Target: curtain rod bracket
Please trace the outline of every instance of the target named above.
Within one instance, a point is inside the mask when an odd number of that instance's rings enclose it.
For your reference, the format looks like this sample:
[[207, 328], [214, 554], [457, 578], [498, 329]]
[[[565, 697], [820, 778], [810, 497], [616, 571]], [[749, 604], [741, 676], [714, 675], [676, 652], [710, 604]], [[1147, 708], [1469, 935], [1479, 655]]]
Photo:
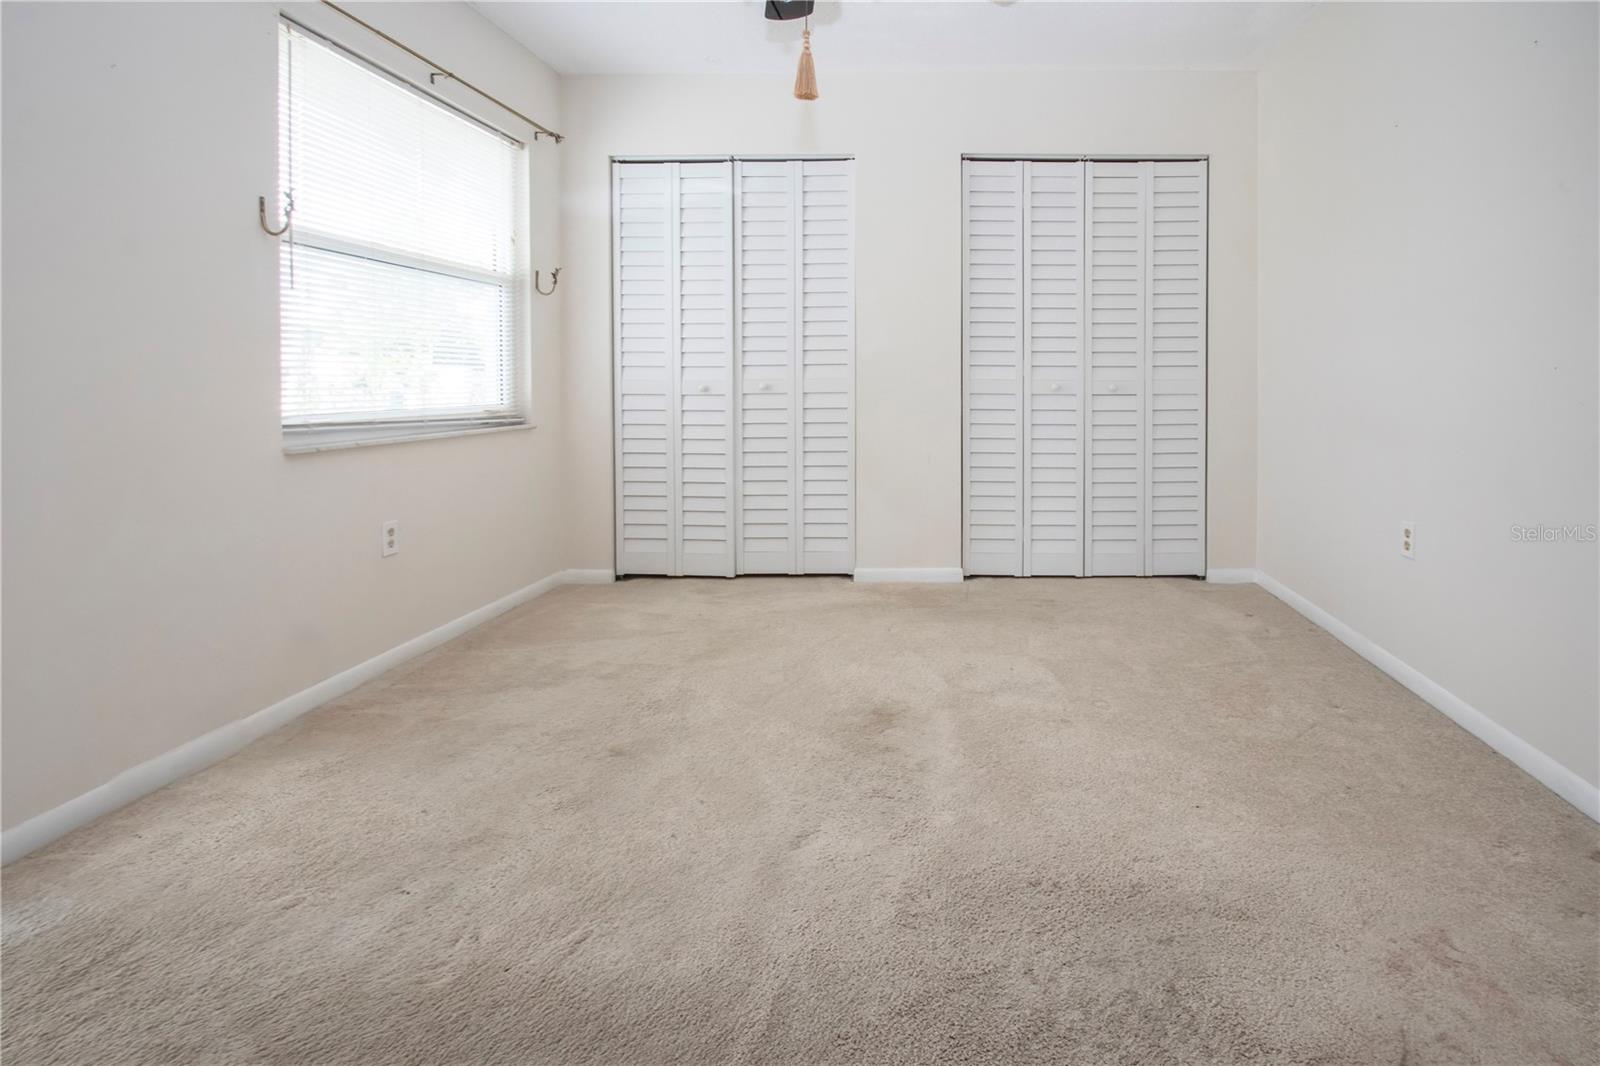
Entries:
[[548, 291], [540, 287], [540, 272], [535, 270], [534, 281], [534, 288], [541, 295], [548, 296], [554, 293], [558, 285], [561, 268], [557, 267], [552, 270], [552, 284]]
[[276, 229], [272, 228], [267, 221], [264, 196], [258, 198], [258, 218], [262, 230], [272, 237], [280, 237], [289, 230], [292, 222], [292, 216], [294, 209], [293, 196], [285, 194], [284, 219], [283, 225]]

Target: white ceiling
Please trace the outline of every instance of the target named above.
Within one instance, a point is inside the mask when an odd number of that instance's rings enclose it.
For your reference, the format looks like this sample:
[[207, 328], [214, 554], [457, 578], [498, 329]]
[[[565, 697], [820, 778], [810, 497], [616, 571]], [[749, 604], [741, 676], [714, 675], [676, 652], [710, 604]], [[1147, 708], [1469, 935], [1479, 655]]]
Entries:
[[[1044, 0], [952, 0], [912, 3], [893, 0], [821, 0], [812, 21], [814, 52], [830, 71], [882, 71], [1060, 67], [1138, 69], [1255, 69], [1266, 51], [1308, 14], [1310, 3], [1048, 2]], [[478, 0], [475, 7], [562, 74], [756, 74], [791, 70], [798, 55], [801, 25], [764, 20], [762, 0], [536, 2]]]

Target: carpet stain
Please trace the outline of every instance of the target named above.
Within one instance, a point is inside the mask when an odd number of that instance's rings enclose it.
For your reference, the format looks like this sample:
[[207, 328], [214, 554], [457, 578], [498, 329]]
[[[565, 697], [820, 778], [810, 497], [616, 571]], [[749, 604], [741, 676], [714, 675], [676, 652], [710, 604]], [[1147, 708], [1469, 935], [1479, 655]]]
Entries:
[[905, 713], [905, 708], [892, 704], [879, 704], [869, 709], [861, 723], [859, 728], [862, 733], [870, 737], [879, 737], [897, 726]]

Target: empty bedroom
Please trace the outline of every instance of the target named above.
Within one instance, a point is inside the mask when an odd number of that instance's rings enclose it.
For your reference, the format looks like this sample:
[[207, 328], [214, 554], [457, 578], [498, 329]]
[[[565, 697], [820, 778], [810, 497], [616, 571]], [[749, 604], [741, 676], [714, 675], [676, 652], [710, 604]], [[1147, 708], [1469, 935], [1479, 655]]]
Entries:
[[1, 2], [0, 44], [0, 1059], [6, 1066], [1029, 1063], [1600, 1065], [1600, 4], [727, 0], [723, 2]]

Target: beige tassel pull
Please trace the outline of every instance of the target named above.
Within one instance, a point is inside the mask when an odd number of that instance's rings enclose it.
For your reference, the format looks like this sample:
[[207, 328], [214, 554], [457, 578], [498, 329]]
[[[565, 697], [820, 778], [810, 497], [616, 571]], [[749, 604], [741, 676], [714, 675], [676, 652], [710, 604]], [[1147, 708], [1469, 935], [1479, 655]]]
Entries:
[[810, 48], [809, 19], [807, 21], [803, 37], [803, 50], [800, 58], [794, 90], [794, 95], [797, 99], [809, 101], [819, 99], [813, 60]]

